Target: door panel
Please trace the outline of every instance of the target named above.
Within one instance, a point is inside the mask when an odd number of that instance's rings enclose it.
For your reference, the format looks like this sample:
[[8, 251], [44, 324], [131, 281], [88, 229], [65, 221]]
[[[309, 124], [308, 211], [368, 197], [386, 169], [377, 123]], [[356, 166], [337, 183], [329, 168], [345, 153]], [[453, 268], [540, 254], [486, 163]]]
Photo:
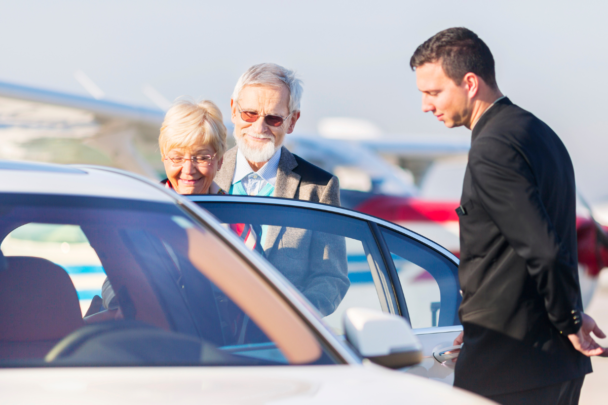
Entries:
[[419, 364], [415, 366], [403, 369], [405, 372], [432, 379], [452, 385], [454, 381], [454, 369], [455, 363], [451, 360], [441, 363], [434, 357], [434, 353], [438, 353], [443, 349], [449, 348], [453, 345], [453, 341], [462, 330], [462, 326], [458, 325], [451, 327], [439, 327], [424, 329], [417, 329], [415, 332], [423, 346], [423, 361]]
[[[315, 305], [314, 297], [302, 282], [302, 275], [318, 273], [331, 280], [337, 270], [346, 269], [348, 288], [335, 302], [335, 307], [330, 310], [318, 307], [326, 322], [335, 333], [342, 334], [342, 317], [345, 310], [351, 307], [362, 307], [400, 314], [397, 297], [402, 291], [406, 302], [401, 301], [401, 314], [409, 314], [412, 325], [423, 346], [424, 362], [403, 371], [449, 383], [453, 382], [453, 361], [441, 363], [433, 356], [434, 351], [451, 347], [454, 339], [461, 331], [457, 311], [461, 298], [459, 290], [457, 263], [434, 248], [405, 234], [349, 215], [305, 207], [255, 202], [223, 202], [198, 200], [198, 204], [209, 211], [233, 230], [238, 228], [235, 224], [250, 224], [252, 229], [273, 230], [262, 237], [264, 249], [258, 251]], [[385, 260], [398, 271], [396, 277], [392, 278], [385, 264]], [[253, 244], [245, 242], [251, 249]]]
[[411, 322], [412, 327], [423, 345], [423, 362], [405, 371], [452, 384], [453, 376], [454, 362], [450, 360], [440, 363], [433, 354], [453, 346], [453, 341], [462, 330], [457, 313], [461, 299], [458, 278], [458, 267], [453, 261], [431, 247], [406, 235], [381, 226], [379, 227], [398, 274], [400, 286], [403, 292]]

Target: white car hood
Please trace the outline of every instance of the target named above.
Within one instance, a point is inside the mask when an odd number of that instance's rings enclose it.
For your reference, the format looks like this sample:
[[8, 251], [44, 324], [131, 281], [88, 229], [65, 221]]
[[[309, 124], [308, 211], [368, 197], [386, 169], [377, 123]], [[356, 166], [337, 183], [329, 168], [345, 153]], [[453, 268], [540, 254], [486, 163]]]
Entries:
[[118, 405], [143, 403], [150, 404], [220, 404], [224, 405], [241, 404], [255, 405], [260, 404], [370, 404], [442, 404], [487, 404], [491, 402], [450, 386], [411, 375], [397, 373], [372, 365], [362, 366], [305, 366], [259, 367], [192, 367], [56, 368], [6, 369], [0, 370], [0, 389], [3, 405], [16, 404], [88, 404]]

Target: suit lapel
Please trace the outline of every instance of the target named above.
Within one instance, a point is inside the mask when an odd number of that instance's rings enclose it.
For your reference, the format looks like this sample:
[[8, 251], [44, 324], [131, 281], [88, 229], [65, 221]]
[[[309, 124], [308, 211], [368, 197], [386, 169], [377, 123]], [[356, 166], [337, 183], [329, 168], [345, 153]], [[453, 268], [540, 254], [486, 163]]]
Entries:
[[[281, 149], [281, 155], [278, 166], [274, 197], [289, 198], [293, 199], [296, 195], [300, 182], [301, 176], [293, 171], [298, 165], [293, 155], [283, 146]], [[268, 233], [265, 240], [264, 247], [268, 258], [271, 253], [271, 249], [273, 249], [277, 239], [283, 228], [279, 226], [268, 226]]]
[[217, 172], [214, 180], [217, 185], [227, 193], [228, 193], [231, 187], [236, 167], [237, 146], [232, 148], [224, 154], [222, 168]]
[[298, 165], [293, 155], [283, 146], [281, 149], [281, 156], [279, 162], [277, 174], [274, 197], [290, 198], [294, 199], [300, 182], [301, 176], [293, 171]]

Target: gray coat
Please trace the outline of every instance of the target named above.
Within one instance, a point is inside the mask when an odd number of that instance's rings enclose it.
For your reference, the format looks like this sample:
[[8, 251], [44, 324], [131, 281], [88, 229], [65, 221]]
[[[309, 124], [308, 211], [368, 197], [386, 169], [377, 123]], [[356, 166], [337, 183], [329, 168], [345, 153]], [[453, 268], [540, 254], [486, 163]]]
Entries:
[[[333, 312], [342, 300], [350, 285], [348, 275], [345, 241], [343, 237], [301, 228], [270, 226], [263, 246], [266, 258], [294, 284], [324, 316]], [[289, 152], [286, 148], [282, 146], [276, 181], [274, 197], [289, 198], [340, 206], [340, 199], [338, 178]], [[225, 153], [222, 167], [215, 177], [215, 182], [224, 190], [230, 190], [236, 166], [237, 147], [234, 147]]]

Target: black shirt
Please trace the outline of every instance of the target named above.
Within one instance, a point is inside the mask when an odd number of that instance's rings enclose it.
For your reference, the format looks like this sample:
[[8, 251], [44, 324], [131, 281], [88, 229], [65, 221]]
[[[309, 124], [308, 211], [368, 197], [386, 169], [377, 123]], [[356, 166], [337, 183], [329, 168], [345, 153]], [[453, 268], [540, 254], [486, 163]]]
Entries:
[[535, 388], [577, 378], [591, 371], [590, 360], [574, 349], [565, 335], [578, 332], [582, 307], [577, 267], [576, 208], [574, 170], [567, 150], [557, 135], [542, 121], [503, 97], [483, 114], [474, 128], [460, 206], [457, 211], [460, 218], [460, 260], [459, 274], [463, 295], [459, 314], [464, 327], [464, 344], [456, 368], [455, 385], [486, 396]]

